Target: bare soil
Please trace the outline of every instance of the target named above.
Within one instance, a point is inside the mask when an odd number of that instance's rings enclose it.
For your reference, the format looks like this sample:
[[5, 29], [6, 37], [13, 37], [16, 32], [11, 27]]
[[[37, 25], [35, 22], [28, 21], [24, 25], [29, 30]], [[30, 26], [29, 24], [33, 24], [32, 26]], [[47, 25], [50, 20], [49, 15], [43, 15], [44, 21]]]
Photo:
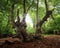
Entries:
[[17, 38], [7, 37], [9, 38], [1, 38], [0, 41], [0, 48], [60, 48], [60, 36], [58, 35], [54, 35], [56, 36], [46, 36], [42, 39], [40, 40], [36, 40], [28, 42], [18, 42], [21, 40]]

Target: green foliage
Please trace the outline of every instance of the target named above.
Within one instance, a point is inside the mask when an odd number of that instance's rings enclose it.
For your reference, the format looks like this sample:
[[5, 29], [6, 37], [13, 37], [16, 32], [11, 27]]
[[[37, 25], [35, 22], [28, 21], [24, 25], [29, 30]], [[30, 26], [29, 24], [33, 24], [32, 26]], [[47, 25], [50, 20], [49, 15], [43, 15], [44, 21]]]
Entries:
[[[10, 16], [10, 8], [11, 8], [12, 3], [15, 3], [14, 16], [16, 18], [17, 15], [16, 15], [16, 12], [19, 7], [20, 13], [21, 15], [23, 15], [23, 0], [0, 0], [0, 32], [1, 34], [8, 34], [8, 33], [16, 34], [13, 28], [12, 28], [12, 25], [9, 23], [7, 30], [8, 29], [8, 31], [6, 30], [6, 27], [8, 22], [8, 18]], [[48, 5], [50, 6], [49, 9], [51, 9], [54, 8], [53, 17], [54, 17], [54, 20], [51, 17], [43, 24], [42, 29], [43, 32], [45, 32], [45, 33], [52, 33], [54, 30], [57, 30], [60, 31], [60, 0], [48, 0]], [[30, 14], [34, 24], [36, 24], [36, 0], [34, 0], [32, 5], [28, 13]], [[39, 0], [39, 3], [41, 3], [41, 4], [39, 4], [39, 20], [42, 20], [43, 17], [44, 17], [45, 14], [45, 5], [44, 5], [44, 0]], [[33, 27], [30, 26], [30, 24], [27, 24], [27, 31], [28, 33], [34, 33], [34, 30]], [[31, 4], [32, 3], [32, 0], [26, 0], [26, 10]], [[53, 6], [52, 5], [53, 5]], [[52, 7], [51, 7], [52, 6]]]
[[26, 30], [27, 28], [27, 33], [34, 33], [34, 28], [30, 26], [31, 25], [27, 23], [27, 27]]
[[47, 22], [46, 21], [42, 27], [42, 30], [44, 30], [44, 33], [49, 34], [53, 34], [54, 32], [54, 30], [60, 32], [60, 16], [56, 15], [58, 16], [54, 17], [54, 21], [52, 18], [49, 18]]

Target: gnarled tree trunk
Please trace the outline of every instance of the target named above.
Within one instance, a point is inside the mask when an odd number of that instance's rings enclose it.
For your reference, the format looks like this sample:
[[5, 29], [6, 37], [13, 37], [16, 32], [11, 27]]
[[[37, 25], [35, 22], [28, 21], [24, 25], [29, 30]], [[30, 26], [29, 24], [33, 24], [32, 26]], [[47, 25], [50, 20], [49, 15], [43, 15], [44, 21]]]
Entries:
[[14, 16], [14, 4], [12, 4], [11, 9], [11, 21], [12, 25], [14, 28], [16, 32], [17, 36], [18, 37], [22, 39], [23, 41], [25, 38], [25, 37], [23, 33], [22, 34], [23, 29], [22, 31], [23, 26], [22, 28], [23, 25], [20, 21], [19, 14], [19, 10], [17, 10], [17, 21], [15, 23]]

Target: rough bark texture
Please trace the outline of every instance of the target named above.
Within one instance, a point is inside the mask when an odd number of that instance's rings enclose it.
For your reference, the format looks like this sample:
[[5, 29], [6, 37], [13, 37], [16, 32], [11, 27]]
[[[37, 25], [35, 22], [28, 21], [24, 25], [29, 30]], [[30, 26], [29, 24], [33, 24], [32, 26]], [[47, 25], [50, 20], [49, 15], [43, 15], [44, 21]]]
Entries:
[[[30, 38], [30, 40], [34, 38], [35, 39], [40, 39], [41, 37], [40, 38], [41, 34], [41, 27], [45, 21], [49, 18], [52, 13], [53, 10], [48, 10], [48, 5], [46, 0], [45, 1], [46, 13], [46, 14], [40, 22], [39, 23], [38, 16], [38, 4], [39, 0], [37, 0], [37, 6], [36, 17], [37, 21], [36, 28], [36, 36], [32, 35], [34, 36], [31, 36], [31, 37], [27, 35], [26, 30], [26, 24], [25, 20], [27, 12], [26, 7], [26, 0], [23, 0], [23, 10], [24, 10], [23, 14], [23, 18], [22, 22], [20, 22], [19, 13], [19, 9], [17, 12], [17, 21], [15, 23], [14, 18], [14, 14], [13, 16], [14, 12], [14, 4], [12, 4], [11, 9], [11, 20], [13, 27], [14, 27], [17, 34], [20, 39], [21, 37], [23, 41], [26, 41], [28, 37], [28, 40]], [[29, 6], [29, 8], [30, 8], [30, 7]]]
[[26, 36], [26, 26], [23, 26], [26, 24], [24, 22], [20, 22], [19, 14], [19, 10], [17, 10], [17, 21], [15, 23], [14, 18], [14, 14], [13, 16], [14, 12], [14, 4], [12, 4], [11, 9], [11, 21], [12, 25], [14, 28], [17, 34], [17, 37], [22, 38], [22, 40], [25, 40]]
[[21, 31], [23, 35], [24, 39], [25, 42], [27, 36], [26, 29], [26, 25], [27, 27], [25, 19], [26, 17], [27, 12], [26, 11], [26, 0], [23, 0], [23, 11], [24, 9], [23, 14], [23, 19], [21, 23], [22, 23], [22, 31]]
[[[20, 23], [19, 11], [19, 8], [17, 11], [17, 21], [15, 23], [14, 18], [14, 4], [12, 4], [11, 9], [11, 21], [12, 25], [14, 28], [16, 32], [17, 36], [18, 37], [22, 39], [22, 41], [26, 41], [28, 39], [29, 41], [29, 38], [31, 38], [28, 34], [27, 36], [26, 29], [26, 22], [25, 21], [26, 15], [28, 11], [33, 3], [29, 6], [27, 10], [26, 9], [26, 0], [23, 0], [23, 11], [24, 9], [23, 14], [23, 19]], [[28, 37], [28, 36], [29, 36], [29, 37]]]

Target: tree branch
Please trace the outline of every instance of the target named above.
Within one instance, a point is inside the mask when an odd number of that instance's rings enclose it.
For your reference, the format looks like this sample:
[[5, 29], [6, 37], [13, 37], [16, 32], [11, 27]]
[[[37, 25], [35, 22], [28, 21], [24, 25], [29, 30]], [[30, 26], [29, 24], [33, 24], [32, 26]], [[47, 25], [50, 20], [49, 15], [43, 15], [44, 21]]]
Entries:
[[46, 20], [47, 22], [47, 20], [52, 14], [53, 8], [52, 10], [48, 10], [48, 5], [46, 0], [45, 0], [45, 4], [46, 10], [46, 14], [43, 18], [37, 25], [41, 27]]
[[36, 14], [36, 20], [38, 21], [36, 21], [38, 25], [39, 20], [38, 17], [38, 10], [39, 0], [37, 0], [37, 4], [36, 9], [37, 7]]
[[17, 9], [17, 21], [19, 24], [20, 20], [19, 13], [19, 9]]
[[48, 5], [47, 0], [45, 0], [45, 4], [46, 12], [47, 14], [48, 9]]
[[34, 0], [33, 0], [29, 7], [28, 6], [27, 13], [33, 4]]
[[24, 9], [23, 14], [23, 22], [25, 22], [26, 14], [26, 0], [23, 0], [23, 11]]

